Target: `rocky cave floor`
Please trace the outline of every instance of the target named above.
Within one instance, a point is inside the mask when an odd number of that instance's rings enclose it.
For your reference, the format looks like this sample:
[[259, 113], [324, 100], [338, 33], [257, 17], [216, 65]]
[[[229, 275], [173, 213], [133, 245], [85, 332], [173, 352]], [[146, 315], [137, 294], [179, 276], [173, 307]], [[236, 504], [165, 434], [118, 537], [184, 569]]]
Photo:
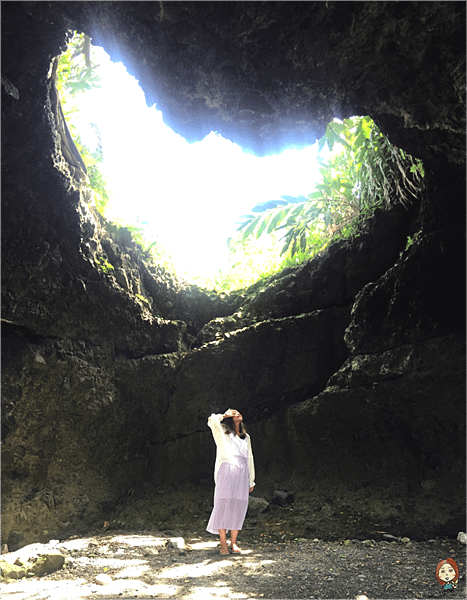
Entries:
[[[167, 598], [193, 600], [211, 598], [281, 599], [316, 598], [353, 599], [363, 596], [370, 599], [397, 598], [465, 598], [465, 546], [453, 539], [441, 538], [421, 542], [396, 540], [353, 539], [330, 541], [302, 538], [289, 539], [276, 528], [272, 528], [263, 523], [262, 529], [247, 527], [239, 534], [242, 555], [220, 556], [217, 537], [204, 531], [111, 529], [111, 523], [105, 528], [61, 541], [53, 540], [46, 545], [57, 549], [66, 557], [63, 568], [46, 576], [4, 581], [2, 596], [18, 600], [102, 598]], [[434, 576], [439, 560], [452, 557], [458, 564], [461, 573], [458, 589], [444, 591]]]
[[[310, 495], [296, 492], [293, 505], [285, 506], [270, 504], [266, 511], [256, 516], [247, 516], [239, 538], [242, 555], [220, 556], [217, 537], [205, 531], [211, 508], [212, 492], [195, 494], [188, 485], [186, 490], [168, 491], [152, 497], [152, 501], [135, 499], [97, 530], [49, 542], [46, 547], [58, 549], [66, 557], [62, 569], [45, 576], [3, 581], [2, 596], [18, 600], [54, 600], [90, 598], [167, 598], [193, 600], [210, 598], [285, 599], [313, 598], [352, 599], [364, 596], [370, 599], [401, 598], [466, 598], [465, 566], [467, 549], [453, 535], [427, 529], [424, 521], [411, 518], [411, 527], [398, 528], [390, 519], [374, 521], [367, 515], [376, 502], [363, 494], [357, 512], [349, 510], [334, 494], [320, 509], [321, 501], [310, 507]], [[438, 561], [452, 557], [460, 568], [460, 579], [457, 589], [444, 591], [435, 576]], [[158, 522], [149, 510], [155, 506], [165, 511], [166, 520]], [[435, 524], [437, 515], [429, 512], [429, 521]]]

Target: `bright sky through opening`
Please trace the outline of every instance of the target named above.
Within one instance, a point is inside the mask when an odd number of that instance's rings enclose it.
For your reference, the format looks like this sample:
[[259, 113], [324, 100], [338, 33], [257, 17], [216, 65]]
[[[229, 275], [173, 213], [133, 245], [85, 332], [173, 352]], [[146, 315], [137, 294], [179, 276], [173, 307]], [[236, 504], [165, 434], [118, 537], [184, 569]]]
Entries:
[[102, 78], [101, 88], [86, 93], [80, 103], [79, 129], [84, 142], [91, 146], [95, 143], [94, 133], [88, 124], [96, 123], [101, 131], [104, 160], [104, 172], [108, 178], [112, 195], [108, 218], [121, 220], [127, 223], [146, 222], [147, 238], [157, 237], [172, 256], [178, 273], [185, 274], [211, 275], [227, 264], [227, 239], [235, 233], [238, 216], [249, 212], [255, 204], [285, 195], [296, 196], [310, 194], [317, 176], [316, 145], [300, 150], [287, 150], [278, 155], [259, 158], [245, 152], [237, 145], [213, 132], [200, 142], [190, 144], [163, 124], [162, 113], [154, 107], [147, 108], [144, 95], [136, 79], [130, 76], [122, 63], [114, 64], [102, 48], [95, 47], [95, 56], [100, 67], [98, 72]]

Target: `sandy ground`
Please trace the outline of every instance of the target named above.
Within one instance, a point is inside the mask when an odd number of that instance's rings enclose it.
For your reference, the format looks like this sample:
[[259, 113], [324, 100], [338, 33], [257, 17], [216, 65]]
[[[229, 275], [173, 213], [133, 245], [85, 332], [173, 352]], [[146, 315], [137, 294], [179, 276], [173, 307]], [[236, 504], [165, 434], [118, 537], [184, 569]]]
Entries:
[[[41, 578], [32, 578], [2, 583], [1, 597], [17, 600], [75, 600], [87, 598], [141, 598], [164, 598], [190, 600], [213, 599], [300, 599], [337, 598], [354, 599], [365, 595], [368, 599], [398, 598], [465, 598], [465, 547], [455, 540], [438, 539], [430, 542], [417, 542], [354, 540], [328, 542], [308, 539], [262, 541], [258, 539], [242, 543], [242, 555], [220, 556], [217, 538], [204, 532], [200, 534], [172, 531], [99, 531], [85, 537], [75, 537], [65, 541], [50, 541], [49, 546], [59, 549], [66, 556], [65, 565], [61, 570]], [[444, 591], [434, 576], [438, 561], [451, 556], [458, 564], [461, 575], [457, 589]], [[98, 583], [104, 574], [103, 583]]]

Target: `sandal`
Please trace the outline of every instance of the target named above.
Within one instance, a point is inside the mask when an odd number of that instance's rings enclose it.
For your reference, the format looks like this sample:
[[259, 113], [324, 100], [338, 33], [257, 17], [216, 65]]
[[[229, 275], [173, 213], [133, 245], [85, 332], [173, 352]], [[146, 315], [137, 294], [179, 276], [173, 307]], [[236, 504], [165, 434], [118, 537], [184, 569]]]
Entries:
[[219, 551], [220, 555], [228, 555], [229, 553], [229, 551], [228, 547], [223, 547], [221, 546]]
[[[242, 551], [236, 544], [232, 546], [231, 545], [232, 551], [231, 549], [232, 553], [237, 554], [241, 554], [242, 552]], [[237, 549], [232, 549], [235, 548]]]

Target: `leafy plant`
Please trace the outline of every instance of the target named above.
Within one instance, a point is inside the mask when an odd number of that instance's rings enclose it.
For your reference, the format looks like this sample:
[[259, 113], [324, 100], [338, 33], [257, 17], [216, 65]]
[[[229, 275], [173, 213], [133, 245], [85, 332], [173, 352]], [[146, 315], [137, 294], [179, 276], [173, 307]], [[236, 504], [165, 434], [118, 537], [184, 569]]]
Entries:
[[329, 150], [329, 159], [318, 158], [320, 166], [320, 178], [308, 198], [283, 196], [278, 200], [256, 205], [250, 214], [241, 216], [239, 231], [243, 231], [243, 239], [284, 230], [282, 255], [290, 249], [292, 257], [310, 247], [316, 252], [322, 249], [335, 237], [349, 237], [357, 234], [362, 221], [372, 214], [376, 208], [388, 208], [397, 202], [407, 204], [421, 192], [424, 172], [422, 163], [391, 144], [370, 117], [355, 117], [342, 122], [335, 120], [328, 125], [325, 135], [318, 142], [318, 151], [323, 151], [326, 144]]
[[106, 259], [99, 257], [96, 260], [99, 266], [104, 273], [107, 273], [114, 270], [114, 266]]
[[[91, 148], [84, 143], [79, 132], [79, 105], [80, 97], [87, 92], [101, 86], [101, 78], [98, 73], [99, 64], [95, 60], [90, 38], [84, 34], [79, 34], [75, 32], [69, 43], [66, 51], [61, 55], [57, 71], [57, 80], [56, 84], [61, 98], [62, 109], [75, 144], [79, 151], [86, 165], [91, 188], [93, 192], [97, 209], [104, 217], [110, 204], [111, 196], [107, 179], [102, 169], [104, 159], [100, 129], [96, 123], [89, 123], [94, 132], [96, 140], [95, 148]], [[157, 239], [148, 240], [143, 227], [138, 224], [124, 224], [115, 219], [111, 225], [108, 221], [107, 226], [119, 231], [122, 235], [126, 235], [141, 247], [143, 258], [150, 262], [157, 262], [169, 270], [173, 270], [172, 259]], [[114, 268], [109, 263], [100, 261], [100, 266], [105, 273]]]
[[84, 34], [79, 34], [75, 31], [68, 44], [67, 50], [60, 57], [56, 84], [61, 98], [63, 111], [66, 117], [79, 111], [76, 100], [77, 96], [93, 89], [99, 88], [102, 80], [97, 70], [100, 65], [94, 62], [90, 38]]
[[103, 216], [110, 201], [108, 182], [102, 170], [103, 155], [101, 135], [98, 126], [94, 123], [90, 124], [96, 135], [96, 145], [93, 150], [83, 142], [78, 130], [77, 118], [79, 114], [79, 102], [80, 96], [93, 89], [99, 88], [101, 84], [101, 78], [98, 73], [99, 65], [95, 60], [90, 38], [84, 34], [79, 34], [75, 32], [68, 45], [67, 49], [60, 57], [57, 72], [57, 79], [56, 84], [60, 97], [63, 113], [74, 142], [84, 161], [88, 174], [90, 186], [93, 191], [97, 209]]
[[136, 295], [139, 300], [149, 306], [150, 306], [150, 304], [148, 300], [142, 295], [137, 293]]
[[127, 246], [133, 243], [139, 248], [141, 258], [149, 264], [155, 264], [170, 272], [175, 277], [175, 269], [171, 255], [162, 244], [157, 237], [148, 238], [145, 228], [146, 223], [138, 220], [134, 223], [128, 224], [119, 219], [107, 220], [104, 216], [103, 224], [115, 242], [121, 245]]
[[405, 250], [406, 250], [412, 246], [412, 245], [417, 243], [420, 239], [421, 234], [421, 230], [419, 230], [411, 236], [408, 236]]
[[139, 222], [130, 224], [121, 222], [118, 220], [112, 221], [112, 228], [121, 234], [129, 236], [140, 249], [142, 258], [147, 261], [156, 263], [162, 266], [168, 270], [174, 270], [172, 257], [159, 240], [157, 236], [148, 238], [144, 227], [144, 223]]
[[111, 526], [116, 529], [120, 529], [124, 527], [126, 522], [120, 519], [115, 519], [110, 522], [110, 524]]

